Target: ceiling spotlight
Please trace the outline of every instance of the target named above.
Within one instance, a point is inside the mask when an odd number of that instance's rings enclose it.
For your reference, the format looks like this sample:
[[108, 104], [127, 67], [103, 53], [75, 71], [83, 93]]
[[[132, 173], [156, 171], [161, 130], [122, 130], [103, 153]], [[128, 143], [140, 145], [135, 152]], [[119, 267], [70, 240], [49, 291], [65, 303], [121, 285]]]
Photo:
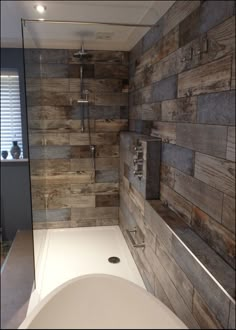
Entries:
[[46, 10], [46, 6], [40, 5], [36, 5], [35, 8], [39, 13], [44, 13]]

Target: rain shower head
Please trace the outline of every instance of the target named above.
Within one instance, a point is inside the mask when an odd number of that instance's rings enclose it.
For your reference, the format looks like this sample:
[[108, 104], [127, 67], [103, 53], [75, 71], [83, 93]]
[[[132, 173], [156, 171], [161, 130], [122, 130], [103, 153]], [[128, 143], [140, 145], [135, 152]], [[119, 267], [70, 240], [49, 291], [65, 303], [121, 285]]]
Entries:
[[72, 55], [76, 58], [82, 59], [80, 60], [85, 59], [87, 58], [91, 55], [85, 51], [84, 48], [84, 47], [82, 42], [81, 47], [77, 52]]

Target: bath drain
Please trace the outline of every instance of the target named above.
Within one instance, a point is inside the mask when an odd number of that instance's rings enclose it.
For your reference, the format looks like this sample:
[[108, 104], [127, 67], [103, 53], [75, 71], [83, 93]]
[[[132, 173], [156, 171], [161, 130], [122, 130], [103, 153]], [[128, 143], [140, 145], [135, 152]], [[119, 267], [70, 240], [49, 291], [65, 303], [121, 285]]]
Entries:
[[111, 263], [116, 264], [120, 262], [120, 258], [116, 257], [113, 256], [113, 257], [108, 258], [108, 261]]

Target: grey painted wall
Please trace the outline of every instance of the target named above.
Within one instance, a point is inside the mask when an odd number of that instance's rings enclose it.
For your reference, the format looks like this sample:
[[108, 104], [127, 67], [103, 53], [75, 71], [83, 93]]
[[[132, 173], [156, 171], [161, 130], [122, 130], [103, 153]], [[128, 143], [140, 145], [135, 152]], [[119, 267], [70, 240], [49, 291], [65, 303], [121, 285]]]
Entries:
[[[31, 211], [29, 171], [28, 164], [27, 162], [20, 163], [18, 162], [1, 162], [1, 225], [3, 232], [3, 239], [11, 240], [14, 238], [15, 234], [18, 229], [32, 229], [31, 216]], [[23, 52], [21, 49], [4, 48], [6, 49], [1, 49], [1, 69], [17, 69], [19, 73], [20, 81], [21, 106], [22, 112], [22, 134], [24, 149], [23, 154], [26, 159], [28, 155], [27, 132], [26, 109], [24, 81]]]

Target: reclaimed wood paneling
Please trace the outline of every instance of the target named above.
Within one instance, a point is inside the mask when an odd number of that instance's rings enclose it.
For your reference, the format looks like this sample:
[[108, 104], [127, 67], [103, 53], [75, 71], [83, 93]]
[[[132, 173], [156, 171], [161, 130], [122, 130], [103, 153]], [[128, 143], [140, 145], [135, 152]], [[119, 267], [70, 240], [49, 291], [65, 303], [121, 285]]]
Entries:
[[168, 203], [168, 207], [171, 209], [181, 217], [185, 222], [189, 224], [191, 223], [192, 207], [192, 203], [187, 200], [163, 183], [161, 183], [161, 200]]
[[95, 175], [95, 181], [96, 183], [107, 182], [118, 182], [119, 178], [119, 174], [117, 169], [114, 169], [110, 170], [96, 170]]
[[177, 88], [177, 78], [176, 76], [172, 76], [170, 77], [157, 82], [152, 85], [152, 101], [155, 102], [171, 99], [175, 99], [176, 98]]
[[211, 311], [209, 307], [204, 301], [197, 291], [195, 290], [194, 289], [193, 304], [193, 314], [195, 318], [199, 324], [202, 330], [203, 329], [222, 329], [222, 325], [218, 322], [215, 316]]
[[95, 105], [101, 105], [105, 106], [116, 105], [123, 106], [127, 105], [128, 101], [128, 94], [126, 93], [107, 93], [105, 90], [103, 93], [99, 92], [95, 94]]
[[161, 164], [161, 178], [161, 183], [163, 183], [169, 187], [173, 188], [174, 187], [175, 179], [175, 169], [162, 163]]
[[118, 207], [99, 207], [93, 208], [71, 208], [71, 216], [72, 220], [81, 219], [99, 219], [99, 218], [103, 219], [118, 218]]
[[[182, 21], [179, 25], [179, 43], [180, 47], [182, 47], [194, 39], [197, 38], [200, 32], [199, 33], [200, 13], [200, 8], [202, 7], [199, 7], [196, 9]], [[188, 27], [192, 26], [191, 27], [191, 28]]]
[[[112, 133], [106, 132], [108, 133], [91, 133], [91, 143], [97, 145], [118, 144], [119, 138], [119, 134], [117, 133]], [[89, 145], [89, 138], [88, 134], [80, 133], [70, 133], [70, 145], [76, 145], [80, 146], [85, 145]]]
[[194, 124], [176, 123], [176, 144], [190, 149], [218, 157], [225, 158], [226, 154], [227, 127], [223, 126]]
[[195, 97], [189, 97], [187, 98], [183, 98], [172, 100], [167, 100], [162, 102], [161, 105], [161, 120], [163, 121], [178, 122], [188, 122], [192, 123], [196, 122], [197, 106], [197, 98]]
[[163, 142], [165, 142], [175, 144], [176, 142], [176, 124], [174, 123], [164, 122], [154, 121], [153, 123], [153, 127], [151, 131], [151, 135], [155, 137], [161, 138]]
[[191, 306], [192, 305], [193, 297], [193, 286], [187, 277], [175, 261], [169, 254], [165, 247], [163, 246], [159, 240], [157, 234], [157, 238], [156, 242], [157, 242], [155, 253], [158, 258], [162, 264], [176, 288], [181, 295], [185, 302], [187, 306]]
[[235, 267], [235, 236], [204, 212], [197, 207], [193, 207], [192, 219], [191, 226], [197, 233], [201, 237], [227, 262], [233, 267]]
[[235, 198], [229, 197], [231, 196], [224, 195], [223, 204], [223, 205], [222, 224], [232, 232], [235, 233], [236, 225]]
[[197, 152], [195, 155], [195, 164], [194, 175], [196, 178], [217, 189], [232, 197], [235, 197], [235, 163], [203, 154]]
[[98, 132], [118, 132], [123, 130], [127, 130], [128, 126], [128, 120], [124, 119], [107, 119], [105, 120], [96, 120], [95, 123], [95, 131]]
[[164, 20], [163, 35], [165, 35], [182, 21], [197, 8], [200, 6], [200, 1], [176, 1], [164, 16]]
[[162, 143], [162, 146], [161, 157], [163, 164], [176, 168], [189, 175], [193, 175], [194, 165], [194, 153], [192, 150], [181, 147], [168, 143]]
[[221, 222], [221, 217], [223, 198], [223, 193], [198, 180], [198, 179], [186, 175], [176, 169], [175, 178], [174, 190], [185, 198], [192, 203], [200, 208], [219, 222]]
[[[198, 97], [198, 101], [197, 122], [199, 123], [206, 124], [235, 125], [235, 91], [229, 91], [225, 92], [201, 95]], [[224, 109], [224, 111], [221, 110]]]
[[198, 292], [204, 300], [216, 317], [219, 322], [226, 328], [228, 323], [230, 299], [216, 282], [212, 280], [211, 276], [207, 273], [200, 263], [189, 253], [182, 243], [173, 235], [172, 244], [172, 254], [176, 261], [182, 269], [186, 274]]
[[178, 79], [178, 97], [182, 97], [190, 95], [200, 95], [198, 94], [217, 92], [228, 90], [230, 89], [231, 73], [231, 69], [232, 59], [230, 55], [226, 57], [218, 60], [201, 66], [186, 72], [180, 73]]
[[167, 296], [171, 301], [171, 305], [172, 305], [175, 312], [185, 323], [188, 327], [193, 328], [198, 330], [199, 326], [195, 320], [191, 313], [191, 311], [186, 305], [182, 297], [171, 280], [168, 273], [167, 272], [161, 263], [160, 260], [151, 249], [147, 247], [144, 252], [147, 259], [152, 266], [160, 282], [165, 289]]
[[95, 198], [95, 203], [96, 207], [110, 207], [119, 206], [119, 194], [111, 194], [107, 195], [103, 194], [104, 195], [96, 195]]
[[235, 37], [235, 16], [233, 16], [228, 19], [222, 23], [216, 26], [207, 32], [207, 36], [208, 50], [207, 52], [203, 52], [200, 60], [202, 64], [208, 62], [212, 61], [219, 58], [232, 53], [235, 49], [235, 41], [234, 43]]
[[226, 159], [230, 160], [234, 162], [235, 162], [235, 127], [228, 127], [228, 131], [227, 144]]
[[235, 89], [235, 82], [236, 80], [235, 75], [236, 77], [235, 71], [236, 73], [235, 67], [235, 63], [236, 59], [235, 61], [236, 54], [234, 52], [233, 56], [232, 65], [232, 69], [231, 84], [231, 89]]
[[202, 33], [207, 31], [211, 28], [219, 24], [225, 20], [229, 17], [234, 15], [234, 1], [228, 0], [230, 1], [224, 2], [226, 1], [217, 1], [217, 7], [215, 2], [209, 1], [205, 1], [203, 2], [201, 7], [200, 24], [200, 32]]
[[127, 79], [128, 75], [128, 66], [126, 65], [118, 64], [120, 65], [115, 64], [103, 63], [96, 63], [95, 66], [95, 78], [111, 78], [111, 77], [119, 79]]

